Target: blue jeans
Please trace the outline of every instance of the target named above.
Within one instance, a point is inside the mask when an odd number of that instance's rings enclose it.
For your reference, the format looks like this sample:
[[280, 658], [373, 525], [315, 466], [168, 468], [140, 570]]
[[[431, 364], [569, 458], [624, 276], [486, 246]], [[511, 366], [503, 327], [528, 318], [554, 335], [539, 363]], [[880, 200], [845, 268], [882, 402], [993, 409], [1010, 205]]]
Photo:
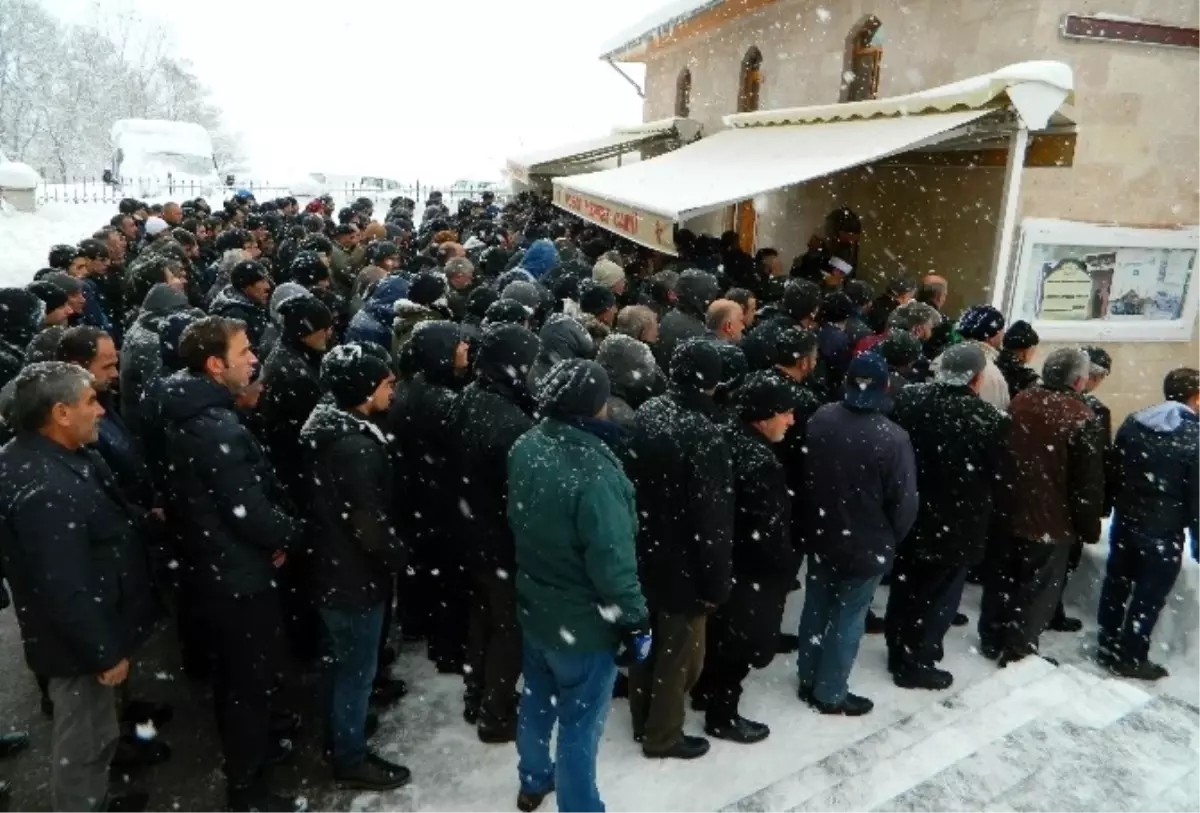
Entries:
[[1119, 520], [1113, 526], [1105, 579], [1101, 590], [1098, 617], [1100, 647], [1111, 655], [1132, 663], [1147, 661], [1152, 632], [1180, 571], [1183, 552], [1183, 538], [1172, 540], [1154, 539], [1120, 526]]
[[863, 580], [840, 580], [831, 572], [818, 566], [813, 568], [810, 558], [810, 568], [806, 577], [805, 600], [798, 632], [799, 642], [797, 666], [800, 685], [812, 687], [814, 700], [833, 705], [839, 704], [847, 695], [847, 684], [865, 628], [865, 617], [882, 575]]
[[[530, 793], [545, 793], [555, 786], [559, 811], [605, 811], [596, 783], [596, 768], [599, 743], [611, 703], [611, 695], [617, 672], [613, 652], [574, 652], [545, 649], [525, 635], [523, 646], [524, 691], [520, 700], [516, 741], [519, 758], [518, 770], [521, 790]], [[557, 742], [557, 766], [551, 758], [549, 745], [556, 719], [559, 726]]]
[[360, 764], [367, 754], [365, 730], [369, 699], [377, 669], [378, 651], [385, 607], [381, 603], [363, 611], [344, 611], [321, 608], [320, 614], [327, 631], [331, 649], [332, 663], [330, 667], [328, 723], [335, 770], [348, 770]]

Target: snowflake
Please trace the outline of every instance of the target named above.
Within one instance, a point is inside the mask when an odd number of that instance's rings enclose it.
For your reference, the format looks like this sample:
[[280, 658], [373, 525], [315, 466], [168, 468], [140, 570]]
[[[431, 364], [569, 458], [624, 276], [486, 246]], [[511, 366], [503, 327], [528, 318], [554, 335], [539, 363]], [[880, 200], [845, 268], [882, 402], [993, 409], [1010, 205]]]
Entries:
[[240, 519], [247, 517], [247, 510], [244, 505], [238, 505], [233, 508], [233, 512], [234, 516]]
[[571, 632], [565, 628], [560, 628], [559, 634], [563, 641], [569, 645], [574, 645], [576, 638]]
[[832, 12], [824, 7], [818, 7], [815, 12], [818, 19], [821, 23], [828, 23], [832, 18]]

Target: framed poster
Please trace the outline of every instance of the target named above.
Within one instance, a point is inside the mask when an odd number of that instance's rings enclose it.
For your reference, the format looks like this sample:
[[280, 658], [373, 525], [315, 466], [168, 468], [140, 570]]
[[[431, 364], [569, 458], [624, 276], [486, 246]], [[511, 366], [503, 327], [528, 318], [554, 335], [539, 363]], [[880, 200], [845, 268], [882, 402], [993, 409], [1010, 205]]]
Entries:
[[1025, 320], [1031, 323], [1044, 341], [1190, 341], [1197, 314], [1196, 268], [1200, 237], [1198, 228], [1154, 229], [1109, 226], [1049, 219], [1026, 219], [1022, 223], [1016, 275], [1007, 321]]

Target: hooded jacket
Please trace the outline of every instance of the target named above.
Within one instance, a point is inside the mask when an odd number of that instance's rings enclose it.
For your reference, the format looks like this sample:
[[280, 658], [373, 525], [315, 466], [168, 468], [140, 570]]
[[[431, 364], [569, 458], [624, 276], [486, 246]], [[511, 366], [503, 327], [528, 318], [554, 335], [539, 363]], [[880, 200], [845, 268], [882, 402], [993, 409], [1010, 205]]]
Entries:
[[430, 307], [416, 303], [407, 298], [402, 298], [395, 301], [393, 308], [395, 316], [392, 329], [393, 334], [391, 348], [394, 358], [399, 358], [415, 327], [422, 322], [449, 319], [450, 314], [444, 298], [439, 300]]
[[1182, 548], [1184, 528], [1189, 529], [1194, 540], [1200, 538], [1200, 476], [1198, 470], [1200, 431], [1196, 413], [1181, 403], [1168, 401], [1142, 410], [1128, 417], [1118, 431], [1112, 457], [1111, 488], [1115, 498], [1115, 513], [1117, 526], [1152, 540], [1170, 541]]
[[300, 537], [301, 525], [283, 509], [282, 495], [273, 470], [255, 437], [241, 423], [234, 409], [234, 397], [226, 388], [208, 378], [180, 371], [163, 381], [160, 403], [165, 426], [166, 455], [172, 474], [168, 481], [170, 516], [178, 518], [186, 564], [193, 578], [208, 589], [232, 596], [254, 595], [273, 588], [275, 573], [270, 561], [276, 552], [285, 551]]
[[693, 269], [680, 274], [675, 290], [676, 296], [675, 306], [662, 317], [658, 341], [653, 348], [659, 367], [669, 373], [672, 356], [677, 346], [687, 339], [707, 334], [705, 322], [708, 307], [719, 295], [719, 286], [715, 277], [705, 272]]
[[640, 578], [652, 611], [695, 615], [725, 601], [730, 591], [732, 537], [734, 520], [733, 483], [730, 449], [720, 430], [721, 412], [711, 397], [693, 386], [680, 385], [675, 373], [667, 393], [645, 402], [636, 412], [626, 469], [636, 488], [641, 519], [637, 543]]
[[285, 282], [276, 286], [270, 298], [268, 306], [269, 324], [265, 330], [257, 354], [262, 362], [268, 358], [278, 343], [282, 330], [282, 318], [279, 312], [279, 307], [288, 299], [294, 296], [313, 296], [308, 290], [298, 283], [292, 282]]
[[346, 342], [364, 342], [368, 341], [390, 350], [392, 342], [392, 325], [395, 315], [394, 307], [398, 301], [405, 298], [408, 292], [408, 281], [400, 276], [392, 276], [381, 280], [369, 297], [351, 320], [346, 336]]
[[1011, 349], [1003, 349], [996, 355], [995, 364], [1003, 376], [1008, 386], [1010, 396], [1015, 398], [1018, 392], [1040, 384], [1040, 377], [1036, 371], [1022, 362]]
[[247, 327], [247, 336], [251, 346], [256, 354], [260, 351], [264, 336], [270, 323], [270, 316], [268, 308], [253, 300], [243, 292], [231, 286], [225, 287], [214, 299], [209, 308], [209, 314], [244, 321]]
[[557, 362], [567, 359], [592, 359], [595, 355], [595, 346], [591, 337], [582, 323], [572, 317], [562, 314], [551, 314], [539, 334], [541, 345], [536, 361], [530, 371], [531, 389], [535, 389], [537, 384]]
[[396, 473], [394, 502], [400, 527], [413, 544], [420, 545], [440, 536], [450, 537], [449, 528], [457, 522], [459, 485], [453, 467], [455, 447], [454, 421], [457, 398], [467, 379], [455, 375], [454, 359], [461, 332], [459, 325], [446, 321], [434, 321], [421, 324], [414, 331], [402, 362], [406, 368], [404, 379], [396, 388], [388, 415], [388, 424]]
[[268, 455], [294, 505], [305, 505], [308, 497], [308, 478], [304, 476], [304, 457], [299, 438], [301, 428], [321, 398], [322, 391], [319, 381], [320, 365], [323, 353], [311, 348], [299, 341], [282, 338], [263, 365], [261, 377], [263, 388], [257, 409]]
[[636, 409], [652, 397], [662, 394], [666, 388], [666, 378], [657, 365], [650, 349], [646, 344], [623, 334], [612, 334], [602, 342], [597, 353], [597, 360], [609, 375], [611, 391], [608, 401], [609, 420], [628, 431], [633, 429]]
[[92, 677], [130, 656], [149, 637], [161, 609], [151, 585], [143, 537], [143, 515], [122, 499], [107, 467], [96, 453], [83, 450], [74, 453], [36, 433], [25, 433], [0, 450], [0, 546], [5, 576], [12, 590], [27, 664], [36, 674], [48, 677]]
[[162, 378], [164, 369], [160, 345], [159, 330], [166, 318], [173, 313], [188, 310], [190, 306], [186, 294], [160, 282], [152, 287], [144, 300], [140, 314], [128, 332], [120, 353], [120, 395], [121, 413], [131, 431], [140, 435], [141, 403], [144, 393]]
[[533, 242], [520, 261], [520, 268], [529, 273], [535, 280], [541, 277], [559, 264], [559, 254], [557, 249], [549, 239], [540, 239]]
[[390, 593], [392, 576], [405, 568], [404, 548], [395, 532], [392, 511], [392, 471], [385, 438], [379, 428], [363, 416], [339, 409], [324, 401], [312, 410], [299, 435], [309, 470], [322, 486], [313, 490], [310, 503], [312, 526], [308, 539], [315, 554], [316, 600], [320, 606], [343, 611], [363, 611], [382, 603]]
[[465, 540], [467, 559], [472, 566], [494, 569], [498, 567], [511, 573], [515, 563], [514, 543], [507, 517], [508, 492], [507, 459], [512, 446], [520, 436], [534, 425], [535, 404], [528, 390], [528, 371], [537, 353], [538, 341], [530, 332], [517, 326], [503, 325], [486, 332], [476, 367], [476, 379], [463, 390], [455, 414], [453, 432], [455, 472], [459, 478], [458, 493], [453, 495], [459, 510], [461, 539]]

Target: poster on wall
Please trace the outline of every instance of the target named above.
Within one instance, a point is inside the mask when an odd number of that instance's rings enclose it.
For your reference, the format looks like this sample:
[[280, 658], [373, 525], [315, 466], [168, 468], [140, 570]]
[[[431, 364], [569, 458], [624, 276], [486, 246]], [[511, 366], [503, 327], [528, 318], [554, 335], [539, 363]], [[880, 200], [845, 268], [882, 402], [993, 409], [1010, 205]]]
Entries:
[[1064, 341], [1185, 341], [1190, 339], [1196, 314], [1196, 293], [1194, 285], [1198, 251], [1197, 229], [1143, 229], [1061, 221], [1030, 219], [1022, 224], [1021, 248], [1018, 259], [1017, 281], [1009, 320], [1025, 319], [1048, 339]]

